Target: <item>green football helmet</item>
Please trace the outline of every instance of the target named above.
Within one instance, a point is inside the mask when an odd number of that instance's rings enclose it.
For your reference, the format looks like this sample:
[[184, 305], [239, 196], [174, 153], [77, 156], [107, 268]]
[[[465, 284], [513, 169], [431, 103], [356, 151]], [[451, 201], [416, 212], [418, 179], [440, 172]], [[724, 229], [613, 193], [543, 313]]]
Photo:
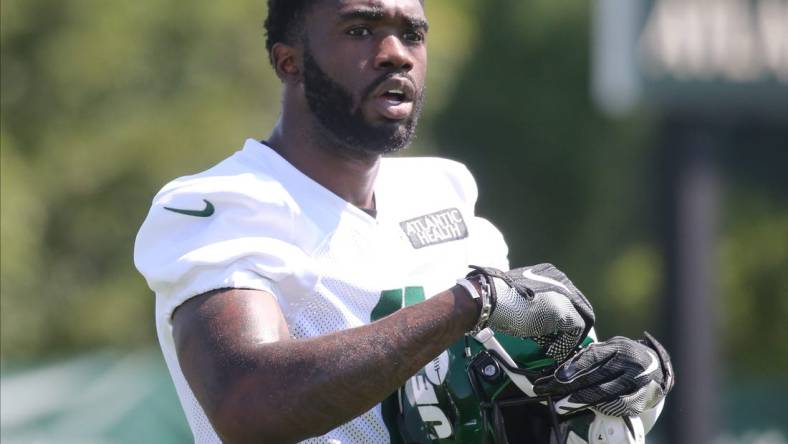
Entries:
[[[560, 416], [550, 396], [535, 396], [531, 381], [553, 373], [558, 363], [544, 355], [542, 347], [532, 340], [510, 336], [485, 329], [474, 337], [465, 337], [433, 360], [405, 384], [397, 394], [398, 411], [397, 426], [401, 436], [392, 439], [392, 443], [419, 444], [447, 443], [542, 444], [574, 444], [587, 443], [602, 444], [643, 443], [643, 428], [637, 419], [607, 417], [589, 409]], [[583, 348], [594, 341], [589, 337], [581, 344]]]

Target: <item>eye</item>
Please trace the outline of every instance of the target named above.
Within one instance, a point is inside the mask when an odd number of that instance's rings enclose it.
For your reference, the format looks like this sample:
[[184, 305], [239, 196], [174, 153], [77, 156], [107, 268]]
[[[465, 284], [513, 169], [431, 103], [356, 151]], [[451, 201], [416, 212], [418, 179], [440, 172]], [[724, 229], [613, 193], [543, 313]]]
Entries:
[[364, 37], [368, 36], [372, 34], [371, 30], [365, 26], [355, 26], [346, 31], [346, 34], [353, 37]]
[[413, 43], [419, 43], [424, 41], [425, 37], [423, 33], [416, 31], [408, 31], [403, 34], [403, 39], [406, 41]]

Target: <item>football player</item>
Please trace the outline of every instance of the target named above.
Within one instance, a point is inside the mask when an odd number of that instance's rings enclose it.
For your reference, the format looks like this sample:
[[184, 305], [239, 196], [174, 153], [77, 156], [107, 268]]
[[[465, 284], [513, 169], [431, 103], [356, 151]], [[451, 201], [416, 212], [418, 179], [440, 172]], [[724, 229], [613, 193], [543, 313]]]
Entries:
[[[540, 409], [517, 414], [544, 429], [566, 428], [551, 415], [574, 415], [590, 407], [616, 418], [631, 418], [658, 407], [672, 381], [667, 355], [654, 340], [637, 341], [621, 338], [588, 346], [594, 319], [592, 306], [562, 273], [548, 264], [510, 270], [503, 236], [491, 223], [473, 214], [478, 190], [465, 165], [438, 158], [383, 158], [383, 154], [405, 148], [413, 137], [423, 103], [429, 26], [420, 0], [268, 0], [267, 43], [271, 64], [283, 84], [281, 117], [265, 142], [248, 139], [242, 149], [206, 171], [169, 182], [156, 196], [135, 243], [135, 263], [156, 295], [156, 323], [160, 344], [196, 443], [259, 442], [370, 443], [519, 439], [512, 428], [520, 421], [502, 421], [509, 414], [507, 386], [519, 388]], [[546, 360], [538, 379], [521, 367], [531, 361], [516, 352], [522, 346]], [[492, 379], [484, 358], [515, 384]], [[470, 402], [472, 417], [454, 408]], [[495, 345], [509, 340], [523, 342], [510, 348]], [[470, 265], [484, 266], [468, 274]]]

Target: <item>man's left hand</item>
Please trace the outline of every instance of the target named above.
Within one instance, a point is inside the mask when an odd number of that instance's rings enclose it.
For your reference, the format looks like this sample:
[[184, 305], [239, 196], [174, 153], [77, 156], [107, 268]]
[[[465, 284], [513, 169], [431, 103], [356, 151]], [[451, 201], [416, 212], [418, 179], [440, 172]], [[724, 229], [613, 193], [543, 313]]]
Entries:
[[671, 389], [674, 381], [673, 370], [668, 353], [660, 343], [646, 332], [646, 338], [638, 341], [622, 337], [615, 337], [607, 341], [590, 345], [559, 366], [553, 375], [537, 380], [534, 389], [538, 395], [569, 395], [555, 403], [560, 413], [567, 413], [589, 407], [593, 407], [603, 413], [612, 416], [637, 416], [645, 410], [655, 407]]

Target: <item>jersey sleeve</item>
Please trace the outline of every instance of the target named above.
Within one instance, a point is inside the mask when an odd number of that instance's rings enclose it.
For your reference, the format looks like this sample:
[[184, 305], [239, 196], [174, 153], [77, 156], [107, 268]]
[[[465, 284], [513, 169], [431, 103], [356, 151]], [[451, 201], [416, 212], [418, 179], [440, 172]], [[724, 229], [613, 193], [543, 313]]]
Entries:
[[[487, 219], [474, 215], [468, 222], [469, 242], [469, 265], [477, 265], [497, 268], [503, 270], [509, 270], [508, 247], [502, 234], [498, 228]], [[472, 173], [462, 164], [454, 163], [453, 182], [459, 196], [467, 203], [469, 212], [475, 215], [475, 207], [478, 196], [478, 188]]]
[[469, 265], [475, 265], [491, 267], [503, 270], [509, 270], [508, 247], [501, 232], [487, 219], [479, 217], [475, 217], [469, 221], [469, 230], [471, 241], [469, 255]]
[[247, 177], [208, 177], [177, 180], [163, 189], [154, 199], [151, 209], [137, 236], [134, 256], [135, 264], [157, 297], [157, 316], [165, 316], [169, 320], [175, 308], [191, 297], [219, 288], [241, 288], [265, 290], [277, 297], [277, 288], [284, 286], [314, 287], [314, 279], [304, 271], [310, 268], [305, 265], [308, 257], [295, 241], [294, 233], [297, 228], [293, 208], [278, 184]]

